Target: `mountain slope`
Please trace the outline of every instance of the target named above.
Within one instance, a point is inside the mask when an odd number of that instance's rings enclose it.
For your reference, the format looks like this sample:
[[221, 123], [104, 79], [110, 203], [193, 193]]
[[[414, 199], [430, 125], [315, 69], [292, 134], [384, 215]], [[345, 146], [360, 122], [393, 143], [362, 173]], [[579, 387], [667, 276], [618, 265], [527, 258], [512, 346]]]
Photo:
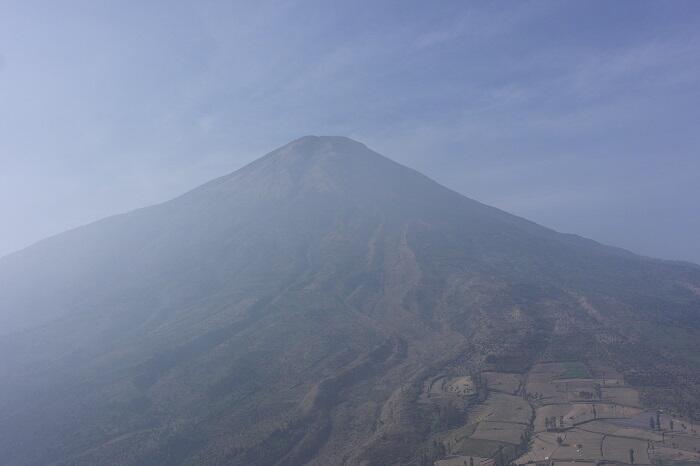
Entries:
[[[426, 377], [459, 363], [469, 368], [492, 364], [522, 367], [545, 355], [603, 358], [652, 379], [698, 380], [700, 329], [700, 270], [697, 266], [652, 260], [571, 235], [563, 235], [461, 196], [347, 138], [305, 136], [232, 173], [169, 202], [104, 220], [54, 237], [0, 260], [0, 414], [0, 448], [8, 464], [411, 464], [432, 434], [416, 399]], [[697, 392], [680, 384], [672, 394], [651, 388], [648, 393], [670, 403], [697, 403]]]

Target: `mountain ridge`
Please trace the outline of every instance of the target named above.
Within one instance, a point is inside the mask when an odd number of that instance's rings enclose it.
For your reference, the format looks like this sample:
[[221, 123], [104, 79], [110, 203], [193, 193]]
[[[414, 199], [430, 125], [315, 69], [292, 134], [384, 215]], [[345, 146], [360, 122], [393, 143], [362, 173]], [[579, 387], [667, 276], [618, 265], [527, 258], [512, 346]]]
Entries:
[[426, 180], [458, 196], [488, 208], [529, 223], [534, 226], [562, 235], [595, 243], [597, 245], [618, 250], [624, 253], [653, 260], [674, 263], [700, 266], [690, 261], [667, 259], [640, 254], [622, 247], [612, 245], [570, 232], [562, 232], [496, 207], [478, 201], [450, 188], [444, 186], [435, 180], [411, 168], [394, 161], [371, 150], [364, 144], [344, 136], [325, 136], [307, 135], [296, 139], [241, 167], [229, 173], [213, 179], [170, 199], [160, 202], [131, 210], [107, 216], [44, 238], [23, 248], [0, 257], [0, 261], [7, 257], [16, 255], [27, 249], [31, 248], [59, 236], [89, 227], [94, 224], [125, 216], [145, 210], [154, 208], [175, 202], [181, 199], [231, 181], [252, 169], [267, 159], [279, 157], [281, 152], [296, 145], [311, 141], [325, 141], [329, 143], [340, 141], [361, 147], [384, 160], [420, 176]]

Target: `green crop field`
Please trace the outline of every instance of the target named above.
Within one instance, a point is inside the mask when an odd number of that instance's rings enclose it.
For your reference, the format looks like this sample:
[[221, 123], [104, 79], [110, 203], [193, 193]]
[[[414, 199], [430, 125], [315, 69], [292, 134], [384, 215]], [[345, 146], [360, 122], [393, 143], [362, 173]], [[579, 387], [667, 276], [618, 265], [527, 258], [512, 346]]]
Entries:
[[562, 364], [564, 368], [564, 372], [558, 378], [586, 378], [590, 377], [590, 373], [587, 367], [583, 363], [579, 362], [566, 362]]

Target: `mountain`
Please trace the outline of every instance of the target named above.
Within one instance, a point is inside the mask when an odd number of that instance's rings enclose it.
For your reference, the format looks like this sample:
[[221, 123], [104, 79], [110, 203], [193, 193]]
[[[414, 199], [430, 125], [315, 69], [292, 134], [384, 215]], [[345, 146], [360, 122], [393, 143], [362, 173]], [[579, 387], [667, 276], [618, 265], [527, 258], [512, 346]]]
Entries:
[[436, 411], [420, 401], [427, 379], [451, 371], [470, 373], [487, 368], [520, 373], [541, 360], [603, 361], [617, 368], [642, 391], [645, 402], [684, 412], [700, 411], [700, 266], [657, 260], [554, 231], [467, 198], [346, 138], [308, 136], [291, 142], [235, 172], [212, 181], [169, 202], [108, 218], [43, 241], [0, 260], [0, 450], [3, 465], [420, 465], [450, 410]]

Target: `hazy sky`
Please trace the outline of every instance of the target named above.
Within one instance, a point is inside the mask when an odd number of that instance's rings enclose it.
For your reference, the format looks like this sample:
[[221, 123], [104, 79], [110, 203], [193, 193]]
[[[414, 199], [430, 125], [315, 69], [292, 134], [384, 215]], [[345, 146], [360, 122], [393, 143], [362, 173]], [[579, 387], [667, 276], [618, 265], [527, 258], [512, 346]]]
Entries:
[[230, 171], [303, 134], [347, 135], [469, 196], [562, 231], [573, 232], [651, 256], [700, 261], [700, 1], [539, 1], [533, 2], [363, 1], [64, 1], [0, 0], [0, 256], [44, 237], [105, 216], [168, 199], [207, 180]]

